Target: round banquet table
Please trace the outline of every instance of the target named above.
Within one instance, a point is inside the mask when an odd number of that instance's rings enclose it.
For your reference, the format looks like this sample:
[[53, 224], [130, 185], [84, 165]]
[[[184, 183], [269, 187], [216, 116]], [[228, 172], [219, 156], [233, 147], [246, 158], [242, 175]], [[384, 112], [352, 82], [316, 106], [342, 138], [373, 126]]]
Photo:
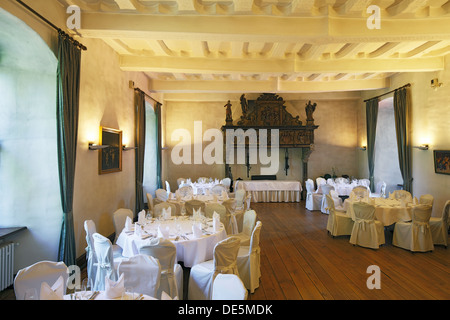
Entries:
[[381, 222], [384, 226], [388, 226], [400, 221], [411, 221], [412, 214], [411, 209], [415, 206], [411, 203], [407, 203], [404, 207], [399, 200], [384, 198], [370, 198], [370, 200], [364, 199], [358, 200], [354, 200], [346, 199], [343, 206], [348, 216], [355, 220], [355, 216], [353, 208], [353, 203], [358, 201], [362, 201], [370, 203], [374, 203], [375, 207], [375, 219]]
[[[122, 297], [118, 297], [113, 299], [107, 297], [105, 291], [97, 291], [97, 295], [93, 295], [94, 291], [83, 291], [75, 294], [67, 294], [63, 296], [64, 301], [65, 300], [122, 300]], [[134, 294], [127, 292], [126, 291], [126, 296], [127, 300], [133, 300], [133, 296], [135, 300], [157, 300], [157, 299], [148, 295], [135, 293]], [[77, 299], [74, 299], [75, 295], [77, 296]], [[92, 297], [91, 299], [89, 298]]]
[[172, 217], [167, 220], [157, 220], [153, 219], [143, 225], [143, 231], [141, 236], [136, 235], [133, 231], [129, 231], [123, 230], [116, 242], [122, 249], [122, 256], [129, 257], [139, 254], [139, 248], [146, 245], [154, 238], [158, 237], [158, 227], [164, 231], [168, 226], [169, 232], [169, 239], [175, 244], [177, 252], [177, 261], [182, 261], [185, 267], [190, 267], [202, 262], [213, 259], [213, 250], [216, 244], [228, 236], [223, 225], [221, 225], [218, 231], [214, 232], [212, 219], [206, 219], [202, 226], [202, 235], [196, 238], [193, 233], [192, 227], [195, 222], [191, 217]]

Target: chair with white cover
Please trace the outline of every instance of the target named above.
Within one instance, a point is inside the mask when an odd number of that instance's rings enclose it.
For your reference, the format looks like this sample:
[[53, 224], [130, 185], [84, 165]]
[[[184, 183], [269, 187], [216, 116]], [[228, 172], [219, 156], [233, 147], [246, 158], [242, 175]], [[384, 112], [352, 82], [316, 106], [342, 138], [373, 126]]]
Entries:
[[329, 195], [331, 190], [335, 190], [334, 186], [329, 185], [325, 184], [327, 185], [322, 185], [323, 197], [322, 196], [321, 211], [323, 213], [328, 214], [328, 209], [327, 211], [328, 206], [327, 203], [327, 199], [326, 195]]
[[173, 300], [176, 296], [181, 300], [183, 296], [183, 271], [181, 266], [177, 262], [177, 258], [176, 247], [170, 240], [161, 238], [154, 238], [146, 243], [145, 245], [139, 248], [139, 254], [151, 256], [157, 259], [161, 266], [161, 272], [160, 285], [157, 292], [157, 298], [160, 299], [163, 291], [167, 293]]
[[445, 203], [441, 218], [435, 217], [431, 217], [429, 221], [430, 229], [432, 234], [433, 244], [436, 245], [444, 245], [447, 249], [448, 243], [448, 231], [450, 223], [450, 199]]
[[401, 247], [401, 248], [415, 252], [425, 252], [434, 250], [433, 241], [429, 222], [432, 211], [432, 205], [417, 205], [412, 208], [412, 221], [408, 222], [398, 221], [395, 225], [392, 242], [394, 246]]
[[323, 197], [322, 193], [316, 193], [314, 187], [314, 183], [312, 179], [308, 179], [305, 183], [306, 188], [307, 192], [306, 199], [306, 206], [305, 204], [306, 209], [311, 211], [316, 210], [321, 210], [322, 197]]
[[232, 234], [236, 234], [239, 233], [239, 223], [241, 223], [243, 219], [243, 215], [242, 212], [236, 212], [236, 201], [233, 197], [222, 202], [222, 204], [226, 209], [226, 216], [225, 229], [228, 235]]
[[87, 276], [93, 283], [95, 282], [97, 267], [97, 258], [95, 253], [94, 244], [93, 234], [96, 233], [96, 227], [95, 223], [91, 220], [85, 220], [84, 226], [86, 233], [86, 239], [87, 247], [85, 248], [86, 252], [87, 267], [86, 265]]
[[186, 213], [190, 216], [194, 215], [193, 214], [194, 209], [197, 210], [201, 209], [201, 212], [205, 213], [205, 202], [202, 201], [197, 199], [193, 199], [185, 202], [185, 207]]
[[173, 203], [166, 202], [162, 202], [155, 205], [154, 208], [153, 217], [156, 218], [160, 217], [163, 211], [164, 210], [170, 209], [171, 216], [176, 216], [177, 214], [177, 208], [175, 204]]
[[239, 276], [237, 265], [237, 258], [240, 242], [239, 238], [232, 236], [219, 242], [214, 246], [213, 253], [213, 259], [195, 265], [191, 268], [190, 273], [188, 289], [188, 296], [189, 300], [211, 300], [212, 296], [212, 288], [214, 280], [218, 274], [234, 274]]
[[350, 243], [356, 245], [360, 246], [374, 249], [378, 249], [380, 245], [385, 243], [384, 227], [381, 222], [375, 219], [375, 206], [364, 202], [356, 202], [352, 204], [355, 216], [355, 219], [350, 238]]
[[408, 203], [412, 202], [412, 196], [410, 192], [405, 190], [394, 190], [394, 192], [389, 195], [389, 198], [399, 200], [403, 200]]
[[360, 179], [358, 182], [359, 185], [362, 186], [369, 188], [370, 188], [370, 180], [368, 179]]
[[120, 234], [125, 226], [126, 218], [128, 217], [132, 219], [133, 219], [133, 214], [132, 210], [125, 208], [118, 208], [113, 214], [113, 222], [115, 230], [115, 238], [114, 243], [116, 242]]
[[168, 194], [166, 190], [162, 189], [157, 189], [155, 192], [156, 198], [154, 203], [166, 202], [168, 199]]
[[179, 188], [176, 192], [176, 194], [182, 197], [192, 197], [194, 193], [193, 187], [190, 185], [183, 185], [183, 186]]
[[150, 193], [146, 193], [148, 208], [148, 209], [151, 214], [153, 214], [154, 206], [154, 201], [153, 197]]
[[205, 217], [210, 218], [212, 218], [215, 211], [216, 212], [218, 213], [220, 217], [220, 221], [225, 225], [227, 221], [226, 222], [226, 218], [227, 210], [225, 206], [219, 203], [206, 203], [205, 208]]
[[420, 196], [419, 200], [419, 204], [425, 204], [433, 206], [434, 201], [434, 197], [433, 196], [429, 194], [425, 194], [425, 195]]
[[177, 181], [177, 185], [179, 189], [180, 187], [180, 186], [186, 182], [186, 179], [182, 178], [178, 178]]
[[324, 184], [326, 184], [326, 179], [322, 177], [318, 177], [317, 179], [316, 177], [316, 181], [317, 189], [319, 189], [319, 185], [320, 186]]
[[112, 244], [110, 240], [102, 235], [98, 233], [93, 233], [94, 245], [94, 249], [96, 254], [97, 260], [97, 268], [95, 281], [93, 284], [94, 288], [92, 289], [97, 291], [105, 289], [105, 280], [106, 276], [109, 280], [117, 281], [116, 263], [119, 263], [119, 259], [114, 259]]
[[237, 264], [239, 272], [239, 275], [243, 282], [246, 288], [252, 293], [259, 287], [259, 280], [261, 276], [260, 263], [260, 234], [262, 226], [262, 222], [258, 221], [252, 233], [250, 242], [249, 246], [245, 246], [241, 245], [238, 254], [237, 260]]
[[252, 197], [251, 193], [248, 193], [245, 198], [244, 200], [245, 204], [245, 210], [250, 210], [251, 201]]
[[227, 192], [227, 191], [226, 187], [222, 184], [217, 184], [213, 186], [210, 191], [211, 191], [211, 193], [216, 195], [221, 196], [223, 192]]
[[213, 284], [211, 300], [247, 300], [248, 292], [239, 276], [232, 274], [218, 274], [214, 280]]
[[157, 292], [160, 285], [161, 271], [161, 266], [157, 258], [147, 255], [139, 254], [122, 260], [117, 267], [117, 274], [120, 275], [124, 274], [124, 288], [131, 287], [136, 293], [148, 295], [155, 298], [157, 297]]
[[45, 282], [51, 286], [61, 277], [63, 277], [63, 292], [66, 292], [68, 276], [68, 268], [64, 262], [40, 261], [18, 271], [14, 279], [14, 289], [16, 300], [24, 300], [27, 292], [34, 289], [38, 299], [40, 299], [40, 292], [42, 283]]
[[243, 217], [243, 221], [242, 232], [233, 235], [240, 239], [241, 245], [245, 246], [250, 244], [251, 237], [254, 229], [256, 225], [257, 213], [253, 210], [249, 210], [244, 213]]
[[225, 177], [222, 181], [222, 183], [225, 187], [227, 192], [230, 192], [231, 180], [231, 179], [227, 177], [226, 179]]
[[386, 195], [386, 183], [383, 181], [379, 181], [376, 185], [374, 193], [370, 193], [370, 197], [380, 197], [384, 198]]
[[244, 202], [246, 193], [245, 189], [239, 189], [235, 191], [236, 209], [237, 210], [243, 210], [244, 208]]
[[345, 235], [351, 235], [353, 227], [354, 222], [350, 217], [346, 215], [345, 211], [339, 211], [335, 208], [333, 199], [331, 199], [331, 195], [327, 195], [328, 200], [327, 203], [329, 205], [328, 209], [329, 213], [327, 224], [327, 230], [333, 237]]

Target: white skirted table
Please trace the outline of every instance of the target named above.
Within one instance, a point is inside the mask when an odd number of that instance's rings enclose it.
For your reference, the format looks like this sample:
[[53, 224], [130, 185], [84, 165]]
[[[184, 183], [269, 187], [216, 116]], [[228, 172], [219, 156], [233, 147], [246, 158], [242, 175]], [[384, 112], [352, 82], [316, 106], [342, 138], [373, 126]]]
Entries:
[[301, 196], [302, 187], [300, 181], [290, 180], [255, 180], [247, 181], [243, 180], [237, 182], [237, 189], [243, 187], [243, 189], [250, 193], [252, 197], [252, 202], [300, 202]]

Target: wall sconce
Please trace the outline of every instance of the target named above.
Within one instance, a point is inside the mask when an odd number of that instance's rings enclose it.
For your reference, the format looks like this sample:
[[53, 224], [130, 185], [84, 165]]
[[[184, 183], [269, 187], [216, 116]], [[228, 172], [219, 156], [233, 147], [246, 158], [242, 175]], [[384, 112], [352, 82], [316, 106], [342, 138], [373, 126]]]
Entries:
[[368, 150], [367, 149], [367, 147], [365, 146], [363, 146], [359, 148], [359, 150], [364, 151]]
[[126, 145], [123, 145], [122, 148], [123, 151], [127, 151], [137, 149], [137, 147], [126, 147]]
[[109, 147], [109, 145], [99, 145], [93, 144], [91, 141], [89, 144], [89, 150], [97, 150], [104, 149]]
[[435, 89], [436, 90], [444, 84], [440, 83], [439, 82], [438, 78], [435, 78], [431, 80], [431, 88]]
[[416, 148], [420, 150], [427, 150], [429, 149], [429, 145], [427, 144], [422, 144], [424, 145], [417, 146], [413, 146], [413, 148]]

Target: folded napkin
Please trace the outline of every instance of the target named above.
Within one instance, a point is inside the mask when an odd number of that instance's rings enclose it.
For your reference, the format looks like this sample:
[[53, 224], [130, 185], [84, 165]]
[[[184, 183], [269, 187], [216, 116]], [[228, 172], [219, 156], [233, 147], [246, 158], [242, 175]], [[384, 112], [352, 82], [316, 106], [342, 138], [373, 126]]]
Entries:
[[193, 234], [195, 238], [199, 238], [203, 236], [203, 234], [202, 230], [201, 223], [194, 223], [192, 226], [192, 228]]
[[220, 231], [218, 230], [221, 228], [220, 215], [216, 212], [214, 210], [213, 217], [213, 228], [214, 232]]
[[146, 217], [146, 213], [145, 210], [143, 210], [139, 212], [138, 215], [138, 223], [141, 224], [145, 224], [146, 220], [145, 215]]
[[163, 208], [162, 213], [162, 217], [165, 219], [170, 219], [171, 217], [171, 207], [167, 207], [169, 208]]
[[105, 295], [107, 299], [112, 299], [121, 298], [125, 290], [124, 285], [124, 273], [122, 273], [117, 282], [109, 279], [106, 275], [105, 280]]
[[40, 300], [63, 300], [64, 290], [64, 279], [61, 275], [52, 286], [52, 287], [46, 282], [42, 282], [40, 290]]
[[124, 227], [125, 231], [131, 231], [133, 226], [133, 223], [131, 218], [127, 216], [126, 218], [125, 225]]
[[179, 300], [178, 297], [179, 296], [175, 296], [173, 299], [164, 291], [162, 291], [161, 296], [161, 300]]
[[167, 226], [163, 228], [164, 227], [158, 226], [158, 238], [162, 238], [167, 239], [169, 238], [170, 231], [169, 233], [169, 227]]
[[140, 225], [136, 225], [134, 230], [134, 234], [139, 237], [141, 237], [143, 233], [142, 227]]

